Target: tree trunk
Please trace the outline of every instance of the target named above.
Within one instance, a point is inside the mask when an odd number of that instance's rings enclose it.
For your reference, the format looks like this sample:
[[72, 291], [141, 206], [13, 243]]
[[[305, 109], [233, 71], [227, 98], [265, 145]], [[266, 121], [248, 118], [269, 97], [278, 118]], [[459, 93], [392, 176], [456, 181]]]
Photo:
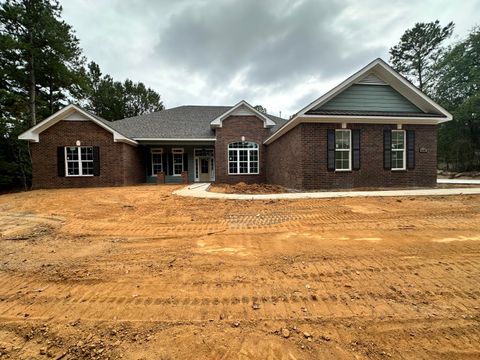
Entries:
[[34, 66], [33, 41], [33, 35], [31, 32], [29, 35], [30, 50], [29, 48], [29, 57], [28, 61], [29, 65], [29, 100], [30, 122], [30, 126], [36, 125], [36, 83]]

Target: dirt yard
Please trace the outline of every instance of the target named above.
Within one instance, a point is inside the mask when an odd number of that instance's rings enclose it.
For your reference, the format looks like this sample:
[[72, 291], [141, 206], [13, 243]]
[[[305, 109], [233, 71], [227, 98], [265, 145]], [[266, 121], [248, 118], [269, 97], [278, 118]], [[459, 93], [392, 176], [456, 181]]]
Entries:
[[171, 195], [176, 186], [136, 186], [138, 187], [37, 191], [0, 196], [0, 359], [418, 359], [478, 359], [480, 355], [480, 196], [404, 198], [365, 198], [287, 201], [225, 201], [182, 198]]

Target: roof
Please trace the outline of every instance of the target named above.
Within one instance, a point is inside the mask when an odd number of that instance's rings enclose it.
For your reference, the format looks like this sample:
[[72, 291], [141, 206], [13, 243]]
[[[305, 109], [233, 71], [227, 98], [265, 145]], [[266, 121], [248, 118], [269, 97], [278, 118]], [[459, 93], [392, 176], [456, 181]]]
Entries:
[[[266, 139], [265, 144], [271, 143], [292, 129], [300, 123], [304, 122], [345, 123], [372, 123], [395, 124], [409, 123], [422, 124], [438, 124], [452, 119], [452, 115], [446, 110], [423, 93], [411, 83], [399, 74], [390, 66], [380, 58], [377, 58], [320, 97], [315, 100], [295, 114], [286, 124], [268, 138]], [[371, 75], [374, 75], [373, 79], [377, 84], [379, 79], [384, 84], [389, 85], [408, 100], [421, 111], [418, 113], [410, 113], [403, 115], [386, 112], [383, 114], [372, 114], [372, 111], [367, 114], [352, 114], [350, 110], [342, 113], [329, 114], [318, 113], [315, 111], [324, 110], [320, 107], [356, 83], [371, 83], [372, 79]], [[336, 109], [328, 111], [342, 111], [341, 109]], [[314, 109], [314, 114], [310, 113]]]
[[109, 132], [113, 135], [114, 142], [124, 142], [133, 145], [137, 145], [137, 142], [124, 135], [121, 131], [118, 131], [112, 127], [110, 122], [74, 104], [69, 104], [18, 136], [19, 139], [37, 142], [39, 141], [39, 134], [43, 131], [60, 121], [66, 119], [70, 116], [77, 114], [83, 119], [87, 119], [95, 123]]
[[[110, 126], [119, 132], [132, 139], [188, 139], [215, 140], [215, 133], [211, 126], [211, 122], [225, 113], [232, 109], [232, 106], [208, 106], [186, 105], [156, 112], [111, 122]], [[264, 114], [276, 124], [271, 129], [272, 133], [285, 124], [287, 120], [272, 115]]]

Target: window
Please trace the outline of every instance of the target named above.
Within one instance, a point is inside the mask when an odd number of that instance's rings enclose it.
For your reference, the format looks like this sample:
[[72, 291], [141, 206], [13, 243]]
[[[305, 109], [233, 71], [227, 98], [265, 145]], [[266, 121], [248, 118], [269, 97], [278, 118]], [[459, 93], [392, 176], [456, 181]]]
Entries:
[[236, 143], [232, 143], [228, 145], [228, 164], [229, 174], [259, 174], [259, 155], [258, 144], [251, 142], [238, 142]]
[[93, 159], [93, 147], [65, 147], [65, 154], [66, 176], [94, 176]]
[[335, 171], [347, 171], [351, 170], [351, 130], [335, 130]]
[[173, 175], [176, 176], [180, 176], [183, 170], [183, 159], [184, 149], [182, 148], [172, 148], [173, 160]]
[[163, 170], [163, 149], [158, 149], [153, 148], [155, 149], [151, 149], [152, 173], [153, 176], [156, 176], [158, 172], [162, 172]]
[[406, 144], [405, 137], [406, 133], [405, 130], [392, 130], [392, 140], [391, 144], [392, 144], [391, 154], [392, 158], [392, 165], [391, 170], [405, 170], [405, 162], [406, 164], [405, 155], [406, 155], [405, 148], [405, 142]]

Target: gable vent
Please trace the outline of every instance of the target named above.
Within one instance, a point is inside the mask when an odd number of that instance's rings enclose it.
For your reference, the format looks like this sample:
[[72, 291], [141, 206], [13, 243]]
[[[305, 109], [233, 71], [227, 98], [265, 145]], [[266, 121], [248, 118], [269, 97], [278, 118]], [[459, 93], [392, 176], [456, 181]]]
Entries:
[[357, 84], [374, 85], [388, 85], [388, 84], [373, 74], [370, 74], [368, 75], [356, 83], [359, 83]]

